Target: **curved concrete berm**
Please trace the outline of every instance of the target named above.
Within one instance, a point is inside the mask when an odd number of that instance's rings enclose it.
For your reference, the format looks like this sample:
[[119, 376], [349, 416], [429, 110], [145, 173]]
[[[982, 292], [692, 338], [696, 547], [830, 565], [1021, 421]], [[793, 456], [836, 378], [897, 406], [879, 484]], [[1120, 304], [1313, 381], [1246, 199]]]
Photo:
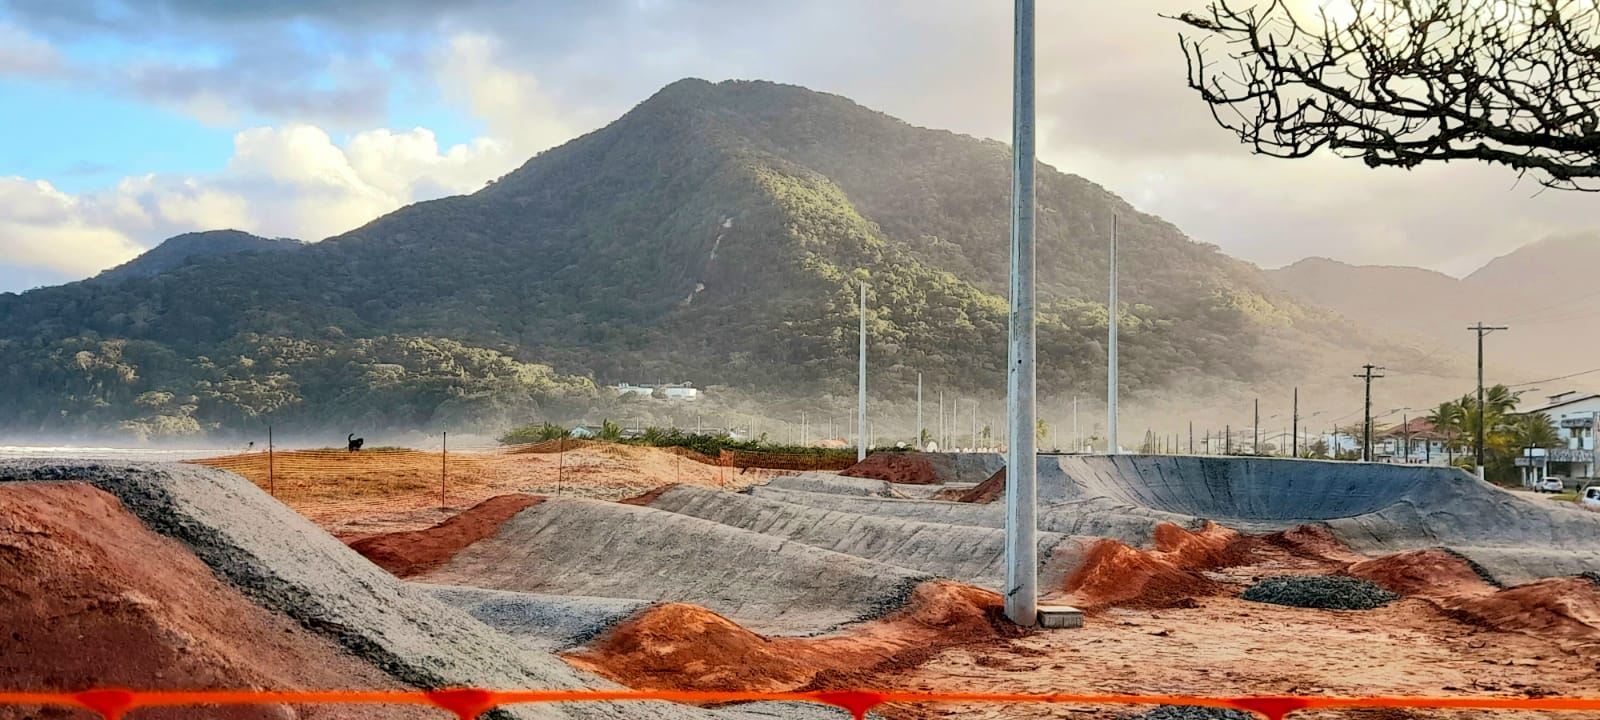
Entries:
[[[114, 496], [150, 529], [183, 543], [218, 576], [262, 607], [289, 617], [406, 684], [417, 687], [568, 688], [616, 687], [596, 677], [576, 670], [552, 655], [526, 651], [515, 641], [456, 608], [434, 599], [428, 591], [400, 582], [241, 477], [221, 471], [193, 465], [68, 463], [31, 461], [0, 461], [0, 482], [86, 482]], [[745, 706], [714, 711], [661, 703], [574, 703], [558, 705], [522, 705], [500, 710], [484, 717], [545, 719], [738, 720], [773, 717], [835, 718], [835, 712], [820, 706]]]
[[413, 580], [430, 584], [457, 585], [530, 593], [696, 603], [758, 631], [770, 634], [810, 634], [902, 607], [913, 587], [932, 575], [698, 518], [653, 508], [582, 499], [553, 498], [522, 511], [503, 524], [495, 535], [468, 546], [443, 565]]
[[1451, 547], [1478, 562], [1507, 584], [1600, 568], [1600, 515], [1519, 496], [1452, 468], [1267, 458], [1123, 455], [1119, 456], [1057, 456], [1041, 458], [1039, 494], [1041, 503], [1063, 507], [1095, 505], [1104, 510], [1134, 514], [1151, 511], [1209, 519], [1246, 531], [1269, 531], [1310, 523], [1323, 523], [1355, 550], [1372, 553], [1436, 546]]

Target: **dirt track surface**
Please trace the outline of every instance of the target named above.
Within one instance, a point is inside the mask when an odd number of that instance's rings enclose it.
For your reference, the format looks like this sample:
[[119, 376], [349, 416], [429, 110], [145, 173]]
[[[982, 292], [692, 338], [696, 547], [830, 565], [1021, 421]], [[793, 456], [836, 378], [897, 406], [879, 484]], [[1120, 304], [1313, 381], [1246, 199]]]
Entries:
[[271, 488], [275, 497], [337, 536], [348, 537], [429, 527], [490, 497], [511, 493], [615, 500], [637, 495], [660, 485], [676, 483], [737, 490], [782, 474], [771, 470], [718, 467], [660, 449], [589, 442], [561, 453], [499, 452], [449, 452], [446, 456], [437, 451], [371, 449], [356, 453], [339, 450], [277, 451], [270, 460], [265, 452], [202, 459], [194, 462], [239, 474], [263, 489]]

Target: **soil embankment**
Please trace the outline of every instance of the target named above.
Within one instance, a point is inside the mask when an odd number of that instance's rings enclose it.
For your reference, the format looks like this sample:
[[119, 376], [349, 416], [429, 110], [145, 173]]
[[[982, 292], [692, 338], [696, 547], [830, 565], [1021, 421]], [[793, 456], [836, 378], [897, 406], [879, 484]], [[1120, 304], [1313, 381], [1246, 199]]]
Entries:
[[[224, 583], [183, 545], [149, 530], [113, 497], [84, 483], [0, 483], [0, 628], [0, 687], [17, 691], [45, 688], [127, 687], [182, 690], [269, 687], [275, 689], [400, 689], [399, 683], [373, 665], [342, 652], [338, 646], [287, 618], [258, 606]], [[350, 718], [431, 718], [429, 709], [399, 706], [309, 706], [293, 708], [267, 705], [224, 708], [141, 709], [140, 718]], [[0, 718], [37, 717], [29, 708], [0, 707]]]
[[907, 670], [935, 653], [957, 645], [987, 643], [1022, 636], [1022, 632], [1003, 618], [1003, 602], [997, 593], [946, 581], [930, 581], [916, 587], [906, 607], [885, 617], [850, 627], [839, 634], [816, 638], [764, 637], [704, 608], [685, 604], [659, 605], [614, 628], [587, 646], [563, 655], [569, 662], [631, 687], [652, 689], [780, 691], [869, 687], [885, 673]]
[[398, 577], [406, 578], [426, 572], [443, 564], [463, 549], [494, 534], [502, 524], [518, 513], [544, 500], [541, 496], [510, 494], [491, 498], [430, 528], [368, 536], [350, 543], [351, 548]]

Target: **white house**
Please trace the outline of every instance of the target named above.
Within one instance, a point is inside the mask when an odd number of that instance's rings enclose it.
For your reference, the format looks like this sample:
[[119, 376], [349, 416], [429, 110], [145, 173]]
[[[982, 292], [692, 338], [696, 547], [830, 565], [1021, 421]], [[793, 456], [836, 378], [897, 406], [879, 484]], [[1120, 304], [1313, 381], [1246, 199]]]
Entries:
[[1567, 391], [1547, 398], [1545, 406], [1530, 409], [1518, 414], [1542, 414], [1548, 417], [1557, 430], [1564, 446], [1550, 449], [1544, 458], [1518, 458], [1517, 465], [1544, 465], [1546, 474], [1574, 478], [1582, 477], [1591, 478], [1596, 477], [1595, 431], [1596, 421], [1600, 416], [1600, 394]]

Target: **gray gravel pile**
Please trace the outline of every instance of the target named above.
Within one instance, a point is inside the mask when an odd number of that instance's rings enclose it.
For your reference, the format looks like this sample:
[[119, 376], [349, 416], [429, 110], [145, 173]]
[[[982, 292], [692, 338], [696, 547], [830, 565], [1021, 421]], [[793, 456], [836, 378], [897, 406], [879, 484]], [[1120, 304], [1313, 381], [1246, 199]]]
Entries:
[[1237, 709], [1187, 705], [1161, 705], [1140, 714], [1126, 716], [1126, 720], [1257, 720], [1253, 714]]
[[1263, 579], [1245, 590], [1240, 596], [1243, 600], [1302, 608], [1350, 610], [1370, 610], [1399, 599], [1399, 595], [1386, 590], [1368, 580], [1346, 576], [1276, 576]]

